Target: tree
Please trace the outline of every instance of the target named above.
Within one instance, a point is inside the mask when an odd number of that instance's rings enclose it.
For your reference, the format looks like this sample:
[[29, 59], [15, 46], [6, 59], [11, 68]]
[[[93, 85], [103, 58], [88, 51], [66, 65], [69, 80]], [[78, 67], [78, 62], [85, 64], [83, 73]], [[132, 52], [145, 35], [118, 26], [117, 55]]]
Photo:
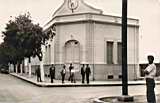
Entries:
[[[41, 46], [45, 44], [46, 41], [53, 37], [54, 34], [52, 33], [44, 33], [43, 29], [37, 24], [32, 23], [31, 17], [29, 13], [27, 13], [23, 15], [19, 15], [19, 16], [14, 19], [16, 20], [10, 20], [8, 24], [7, 24], [4, 32], [3, 33], [4, 39], [4, 43], [7, 44], [8, 48], [9, 46], [10, 48], [14, 55], [13, 55], [14, 57], [12, 58], [16, 59], [17, 62], [21, 62], [25, 57], [31, 59], [29, 58], [33, 57], [37, 56], [41, 62], [43, 57]], [[14, 51], [15, 49], [15, 53]]]
[[3, 43], [1, 44], [0, 45], [0, 66], [4, 67], [5, 65], [5, 69], [8, 69], [8, 63], [16, 64], [16, 58], [14, 58], [15, 56], [14, 57], [15, 51], [15, 49], [10, 47], [4, 43]]
[[16, 37], [15, 33], [16, 34], [15, 32], [17, 31], [16, 26], [13, 22], [9, 21], [10, 23], [10, 25], [8, 24], [7, 23], [6, 32], [2, 32], [6, 35], [2, 35], [6, 37], [4, 37], [4, 42], [2, 43], [0, 49], [1, 47], [1, 53], [3, 54], [4, 58], [0, 58], [3, 60], [7, 59], [8, 60], [4, 62], [10, 62], [14, 64], [15, 64], [23, 58], [22, 52], [20, 52], [20, 49], [22, 49], [17, 46], [18, 44], [17, 39], [16, 41]]
[[7, 48], [3, 42], [1, 45], [0, 43], [0, 64], [7, 64], [9, 61], [9, 57]]
[[7, 30], [4, 33], [3, 31], [4, 37], [4, 42], [8, 43], [7, 44], [12, 46], [16, 48], [17, 49], [21, 50], [21, 53], [23, 53], [24, 57], [28, 57], [28, 58], [32, 56], [38, 56], [38, 57], [40, 61], [42, 60], [42, 56], [41, 45], [44, 45], [47, 40], [53, 37], [54, 34], [52, 33], [44, 33], [42, 28], [38, 25], [40, 24], [33, 24], [29, 13], [23, 15], [19, 15], [18, 17], [16, 17], [14, 21], [12, 20], [10, 20], [5, 29]]

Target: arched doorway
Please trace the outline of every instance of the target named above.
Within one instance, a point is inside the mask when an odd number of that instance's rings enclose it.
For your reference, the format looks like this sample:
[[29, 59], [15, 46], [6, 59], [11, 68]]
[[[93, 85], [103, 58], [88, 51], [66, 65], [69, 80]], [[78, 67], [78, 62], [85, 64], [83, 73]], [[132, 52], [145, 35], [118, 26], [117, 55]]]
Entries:
[[76, 40], [70, 40], [66, 42], [65, 45], [65, 63], [67, 64], [71, 63], [75, 64], [79, 64], [80, 62], [80, 43]]

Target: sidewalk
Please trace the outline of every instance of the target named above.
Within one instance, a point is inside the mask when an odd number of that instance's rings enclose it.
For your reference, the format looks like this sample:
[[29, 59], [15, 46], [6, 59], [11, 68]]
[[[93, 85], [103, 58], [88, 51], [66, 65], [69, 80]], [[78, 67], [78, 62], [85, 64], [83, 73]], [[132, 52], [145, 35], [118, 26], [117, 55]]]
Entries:
[[[90, 81], [90, 83], [88, 84], [84, 83], [86, 84], [82, 84], [81, 81], [76, 81], [76, 83], [71, 83], [71, 82], [66, 80], [64, 84], [62, 84], [61, 80], [54, 80], [54, 83], [50, 83], [50, 78], [46, 77], [45, 76], [45, 81], [43, 82], [37, 82], [36, 80], [36, 76], [32, 75], [31, 77], [27, 77], [29, 76], [24, 74], [22, 75], [23, 74], [10, 73], [10, 75], [11, 75], [18, 78], [28, 82], [37, 86], [42, 87], [80, 87], [95, 86], [121, 86], [122, 84], [122, 82], [120, 81]], [[145, 81], [143, 80], [140, 80], [136, 81], [128, 81], [128, 85], [145, 85]], [[156, 81], [156, 84], [159, 85], [160, 83], [160, 81]]]

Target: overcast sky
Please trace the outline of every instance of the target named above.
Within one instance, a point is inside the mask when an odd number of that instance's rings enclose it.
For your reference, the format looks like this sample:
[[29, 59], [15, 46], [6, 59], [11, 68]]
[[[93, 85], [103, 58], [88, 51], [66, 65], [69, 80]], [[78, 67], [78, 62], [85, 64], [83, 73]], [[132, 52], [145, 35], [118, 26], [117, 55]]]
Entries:
[[[140, 31], [139, 36], [140, 40], [139, 53], [139, 58], [141, 62], [145, 61], [146, 57], [146, 55], [150, 53], [155, 55], [156, 57], [156, 61], [159, 62], [160, 60], [160, 45], [159, 47], [160, 41], [160, 4], [158, 0], [128, 0], [128, 4], [129, 8], [128, 13], [130, 17], [137, 18], [140, 20]], [[24, 13], [29, 12], [31, 13], [32, 20], [36, 23], [38, 23], [42, 26], [48, 21], [51, 19], [52, 15], [57, 8], [62, 4], [64, 0], [0, 0], [0, 35], [3, 30], [4, 30], [6, 23], [11, 19], [11, 15], [13, 19], [14, 17]], [[121, 0], [83, 0], [87, 3], [90, 4], [90, 5], [103, 10], [104, 14], [108, 14], [117, 15], [121, 16]]]

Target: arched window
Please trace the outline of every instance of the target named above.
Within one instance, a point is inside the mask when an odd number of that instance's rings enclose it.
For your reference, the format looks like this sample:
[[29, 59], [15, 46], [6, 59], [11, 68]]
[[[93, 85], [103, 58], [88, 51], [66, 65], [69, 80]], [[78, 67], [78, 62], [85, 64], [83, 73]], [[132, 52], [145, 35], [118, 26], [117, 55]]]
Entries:
[[65, 44], [65, 62], [68, 63], [79, 63], [80, 61], [80, 43], [76, 40], [69, 40], [71, 41], [67, 41]]

